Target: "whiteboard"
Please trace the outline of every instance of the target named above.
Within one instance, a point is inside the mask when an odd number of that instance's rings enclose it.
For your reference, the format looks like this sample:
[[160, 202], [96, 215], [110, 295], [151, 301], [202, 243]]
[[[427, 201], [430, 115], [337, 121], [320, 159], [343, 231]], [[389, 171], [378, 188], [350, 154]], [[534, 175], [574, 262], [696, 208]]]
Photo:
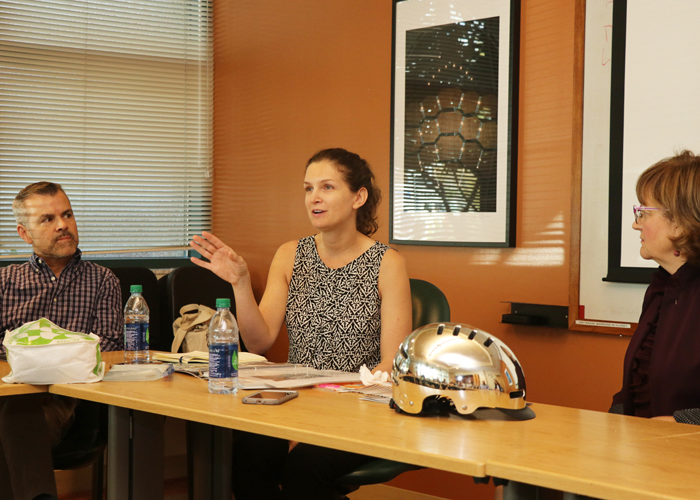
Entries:
[[627, 45], [625, 65], [625, 92], [623, 178], [623, 211], [621, 265], [625, 267], [657, 267], [656, 263], [643, 260], [639, 254], [639, 235], [631, 227], [631, 206], [638, 203], [635, 193], [636, 182], [640, 174], [650, 165], [683, 149], [700, 152], [700, 132], [699, 128], [700, 104], [697, 94], [700, 83], [700, 30], [697, 25], [700, 14], [700, 3], [696, 0], [667, 0], [660, 2], [645, 0], [627, 0]]
[[[668, 0], [662, 3], [649, 0], [627, 1], [627, 45], [625, 65], [625, 107], [621, 248], [621, 265], [633, 267], [657, 267], [656, 263], [645, 261], [639, 256], [639, 234], [632, 229], [632, 205], [637, 203], [634, 187], [639, 174], [649, 166], [683, 148], [700, 151], [700, 100], [695, 98], [700, 78], [700, 33], [694, 25], [700, 14], [700, 3], [692, 0]], [[613, 4], [611, 0], [587, 1], [585, 47], [581, 222], [581, 260], [579, 304], [585, 307], [583, 319], [637, 322], [646, 285], [603, 282], [607, 272], [608, 213], [609, 209], [610, 85], [612, 18]]]

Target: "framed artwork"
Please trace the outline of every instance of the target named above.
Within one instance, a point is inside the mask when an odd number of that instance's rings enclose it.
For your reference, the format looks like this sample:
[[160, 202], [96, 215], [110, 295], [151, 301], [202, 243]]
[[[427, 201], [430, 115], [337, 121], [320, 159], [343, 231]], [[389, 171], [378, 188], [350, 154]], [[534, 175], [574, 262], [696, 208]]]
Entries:
[[519, 0], [397, 0], [394, 5], [391, 204], [390, 241], [398, 244], [506, 247], [515, 246], [515, 214], [517, 135], [519, 33]]

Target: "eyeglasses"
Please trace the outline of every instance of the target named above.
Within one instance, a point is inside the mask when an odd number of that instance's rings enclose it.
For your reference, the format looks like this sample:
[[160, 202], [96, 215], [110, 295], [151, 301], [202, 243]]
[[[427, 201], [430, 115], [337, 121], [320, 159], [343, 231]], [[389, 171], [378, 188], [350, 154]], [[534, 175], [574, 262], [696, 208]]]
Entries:
[[635, 221], [637, 224], [639, 219], [644, 217], [644, 211], [668, 211], [668, 209], [661, 208], [649, 207], [639, 206], [633, 205], [633, 210]]

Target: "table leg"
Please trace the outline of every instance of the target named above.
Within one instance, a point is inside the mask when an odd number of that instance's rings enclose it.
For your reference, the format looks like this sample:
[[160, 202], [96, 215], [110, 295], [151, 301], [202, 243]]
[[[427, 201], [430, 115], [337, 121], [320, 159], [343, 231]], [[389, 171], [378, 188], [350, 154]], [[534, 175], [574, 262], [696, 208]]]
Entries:
[[109, 423], [108, 434], [107, 461], [107, 500], [129, 499], [130, 480], [130, 430], [131, 426], [130, 411], [129, 409], [109, 405], [108, 414]]
[[573, 493], [565, 492], [563, 494], [562, 500], [596, 500], [592, 497], [590, 497]]
[[594, 498], [567, 492], [563, 492], [542, 487], [514, 481], [508, 481], [503, 490], [503, 500], [539, 500], [556, 498], [562, 500], [596, 500]]
[[233, 430], [219, 427], [212, 427], [213, 443], [212, 457], [215, 465], [212, 469], [212, 499], [231, 500], [232, 494], [232, 452]]
[[504, 487], [503, 494], [503, 500], [540, 500], [540, 490], [538, 486], [513, 481], [509, 481]]
[[155, 500], [164, 498], [164, 416], [110, 406], [109, 412], [107, 500]]
[[132, 411], [133, 432], [131, 446], [132, 446], [131, 461], [132, 465], [131, 472], [132, 485], [131, 500], [155, 500], [164, 498], [164, 426], [165, 416], [137, 411]]
[[190, 482], [190, 499], [195, 500], [231, 500], [232, 442], [233, 430], [192, 422], [188, 422], [187, 426], [188, 438], [188, 451]]

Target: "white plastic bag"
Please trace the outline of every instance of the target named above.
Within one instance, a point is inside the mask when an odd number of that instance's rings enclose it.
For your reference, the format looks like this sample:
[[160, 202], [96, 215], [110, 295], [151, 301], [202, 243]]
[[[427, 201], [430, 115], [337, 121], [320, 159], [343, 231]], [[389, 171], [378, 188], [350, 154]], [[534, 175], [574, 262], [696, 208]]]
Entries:
[[11, 370], [10, 374], [2, 379], [5, 383], [23, 383], [39, 385], [65, 383], [90, 383], [102, 380], [106, 367], [101, 357], [98, 335], [72, 332], [61, 328], [44, 318], [25, 324], [11, 332], [6, 332], [3, 342]]

